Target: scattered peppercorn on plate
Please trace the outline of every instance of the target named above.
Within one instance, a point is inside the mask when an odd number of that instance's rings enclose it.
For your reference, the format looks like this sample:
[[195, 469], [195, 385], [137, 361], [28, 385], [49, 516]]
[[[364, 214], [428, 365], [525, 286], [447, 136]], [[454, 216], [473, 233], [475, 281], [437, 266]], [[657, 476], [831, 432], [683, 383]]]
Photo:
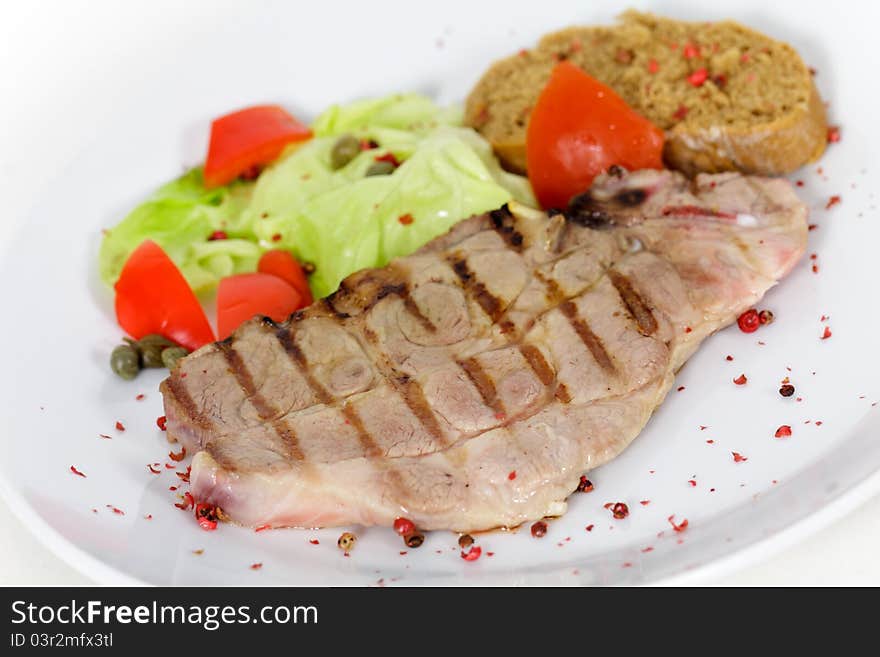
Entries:
[[[37, 59], [16, 62], [16, 92], [0, 110], [0, 124], [20, 126], [0, 151], [10, 208], [0, 232], [0, 281], [10, 309], [0, 333], [8, 348], [0, 398], [0, 492], [5, 503], [60, 557], [101, 583], [323, 585], [580, 585], [707, 581], [808, 535], [880, 489], [880, 344], [875, 333], [880, 317], [873, 287], [880, 279], [874, 248], [880, 241], [878, 138], [872, 113], [879, 100], [863, 55], [874, 19], [831, 13], [821, 4], [724, 2], [672, 19], [714, 22], [729, 18], [793, 47], [811, 76], [792, 83], [810, 108], [800, 124], [810, 144], [788, 144], [778, 161], [809, 212], [806, 253], [786, 278], [729, 326], [708, 337], [677, 373], [668, 394], [634, 442], [612, 461], [573, 479], [566, 513], [492, 531], [432, 530], [403, 512], [380, 527], [351, 523], [316, 529], [276, 528], [258, 504], [233, 508], [198, 496], [204, 456], [166, 438], [181, 425], [164, 407], [159, 387], [168, 370], [141, 369], [145, 356], [178, 372], [192, 350], [216, 337], [187, 290], [207, 281], [179, 259], [158, 272], [178, 282], [195, 328], [168, 344], [149, 337], [168, 322], [170, 300], [141, 276], [128, 300], [153, 299], [150, 315], [134, 312], [118, 323], [118, 298], [98, 265], [103, 230], [111, 228], [164, 181], [203, 162], [211, 119], [241, 107], [260, 107], [282, 126], [270, 136], [274, 149], [311, 147], [306, 128], [265, 107], [281, 104], [303, 120], [316, 118], [332, 104], [418, 91], [442, 107], [467, 101], [463, 121], [481, 130], [499, 158], [522, 172], [531, 161], [554, 173], [544, 185], [528, 170], [538, 199], [570, 197], [568, 185], [585, 184], [572, 171], [524, 151], [523, 130], [486, 123], [493, 93], [481, 79], [493, 62], [512, 56], [544, 61], [569, 26], [612, 25], [621, 6], [610, 1], [578, 7], [555, 1], [510, 12], [502, 4], [448, 2], [416, 20], [406, 2], [387, 2], [381, 41], [363, 26], [375, 24], [376, 6], [316, 5], [307, 25], [286, 5], [216, 12], [216, 3], [187, 3], [170, 26], [162, 8], [145, 2], [133, 21], [130, 6], [47, 17], [48, 26], [65, 26]], [[688, 132], [698, 123], [700, 89], [717, 105], [725, 84], [746, 85], [748, 73], [738, 70], [754, 57], [769, 71], [784, 48], [718, 59], [712, 43], [670, 43], [643, 54], [630, 34], [613, 73], [643, 84], [666, 69], [680, 71], [686, 90], [669, 94], [690, 109], [665, 125], [644, 142], [645, 167], [659, 159], [706, 171], [751, 167], [741, 141], [702, 156]], [[249, 275], [289, 277], [270, 301], [300, 307], [316, 288], [320, 298], [351, 271], [321, 271], [279, 260], [254, 274], [262, 254], [273, 249], [274, 227], [256, 250], [244, 244], [234, 263]], [[342, 167], [369, 151], [358, 180], [407, 166], [415, 145], [374, 156], [371, 143], [341, 142], [330, 132]], [[501, 202], [517, 198], [523, 178], [492, 169], [489, 151], [471, 160]], [[211, 179], [223, 186], [258, 160], [238, 158], [228, 139]], [[422, 219], [405, 212], [383, 236], [408, 254], [418, 246], [405, 233]], [[244, 283], [226, 288], [218, 306], [237, 309], [260, 296]], [[213, 227], [197, 263], [204, 266], [234, 229]], [[579, 30], [569, 63], [587, 67], [588, 31]], [[223, 258], [204, 270], [216, 278], [243, 275]], [[620, 84], [617, 91], [631, 106], [657, 97]], [[509, 468], [499, 477], [513, 487], [527, 480], [525, 468]], [[558, 126], [543, 124], [540, 139], [558, 140]], [[178, 256], [170, 249], [152, 261], [164, 267]], [[663, 5], [634, 3], [640, 11], [662, 13]], [[779, 68], [781, 88], [790, 82], [789, 62]], [[113, 261], [115, 278], [125, 269], [127, 253]], [[659, 125], [660, 104], [643, 112]], [[233, 15], [237, 48], [228, 47]], [[123, 325], [133, 340], [122, 347]], [[570, 92], [563, 79], [557, 99]], [[609, 163], [590, 160], [603, 172]]]

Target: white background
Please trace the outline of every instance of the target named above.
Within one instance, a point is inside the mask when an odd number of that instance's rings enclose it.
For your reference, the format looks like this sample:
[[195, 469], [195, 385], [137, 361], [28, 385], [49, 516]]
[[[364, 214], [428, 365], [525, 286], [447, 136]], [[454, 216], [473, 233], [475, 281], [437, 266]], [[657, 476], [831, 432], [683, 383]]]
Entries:
[[[0, 254], [4, 250], [15, 218], [26, 215], [36, 195], [46, 188], [44, 159], [47, 154], [37, 149], [29, 152], [16, 151], [14, 158], [5, 146], [23, 131], [38, 132], [42, 144], [50, 138], [58, 155], [70, 157], [70, 150], [80, 137], [67, 131], [59, 115], [65, 109], [42, 102], [50, 94], [43, 84], [44, 72], [63, 69], [66, 87], [62, 90], [53, 89], [52, 97], [77, 102], [79, 63], [63, 58], [63, 43], [73, 43], [79, 30], [87, 31], [88, 22], [83, 15], [99, 16], [123, 12], [116, 3], [72, 3], [30, 2], [26, 3], [3, 3], [0, 15], [0, 103], [4, 105], [0, 118], [0, 195], [4, 214], [0, 216]], [[705, 583], [728, 585], [795, 585], [799, 584], [858, 585], [880, 585], [880, 562], [876, 558], [876, 546], [880, 540], [880, 498], [866, 503], [812, 537], [740, 572]], [[92, 582], [61, 561], [40, 544], [5, 505], [0, 501], [0, 584], [87, 584]], [[113, 112], [111, 96], [102, 107], [101, 112]], [[224, 3], [207, 3], [219, 12], [229, 7]], [[135, 3], [123, 5], [131, 12], [137, 12]], [[21, 467], [40, 467], [34, 463], [26, 463]], [[173, 15], [173, 4], [164, 8]], [[133, 85], [137, 81], [119, 81]], [[57, 47], [45, 48], [49, 42]]]

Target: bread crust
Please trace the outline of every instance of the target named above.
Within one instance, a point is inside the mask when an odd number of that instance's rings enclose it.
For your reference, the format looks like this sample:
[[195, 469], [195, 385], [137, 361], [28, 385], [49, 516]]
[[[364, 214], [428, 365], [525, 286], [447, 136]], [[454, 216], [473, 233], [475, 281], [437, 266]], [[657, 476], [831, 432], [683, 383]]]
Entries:
[[[809, 71], [793, 48], [733, 22], [726, 22], [727, 27], [743, 39], [752, 39], [756, 45], [773, 44], [777, 57], [785, 57], [789, 77], [784, 104], [788, 110], [773, 117], [757, 116], [746, 124], [731, 125], [720, 118], [696, 125], [692, 121], [667, 122], [664, 155], [667, 164], [690, 175], [702, 172], [738, 171], [762, 175], [780, 175], [789, 173], [821, 156], [827, 143], [827, 122], [825, 108]], [[506, 169], [525, 174], [527, 168], [525, 138], [530, 109], [558, 60], [561, 45], [573, 42], [584, 43], [601, 40], [605, 43], [631, 43], [633, 38], [644, 40], [656, 38], [651, 30], [659, 23], [691, 29], [692, 24], [627, 11], [619, 26], [568, 28], [543, 36], [537, 48], [496, 61], [485, 73], [466, 100], [465, 122], [479, 131], [489, 140]], [[576, 52], [569, 59], [597, 77], [613, 75], [625, 80], [629, 72], [621, 73], [621, 64], [609, 63], [609, 70], [591, 71]], [[639, 96], [606, 79], [636, 110], [648, 115], [639, 105]], [[501, 106], [508, 114], [517, 101], [522, 105], [510, 116], [492, 114]], [[523, 97], [511, 100], [512, 88]]]
[[712, 126], [700, 129], [690, 129], [682, 123], [667, 131], [664, 149], [664, 160], [672, 168], [680, 170], [690, 176], [700, 172], [740, 171], [746, 173], [774, 176], [787, 174], [820, 157], [824, 152], [827, 142], [827, 123], [825, 107], [812, 80], [808, 105], [795, 108], [789, 113], [775, 121], [738, 130], [724, 126]]

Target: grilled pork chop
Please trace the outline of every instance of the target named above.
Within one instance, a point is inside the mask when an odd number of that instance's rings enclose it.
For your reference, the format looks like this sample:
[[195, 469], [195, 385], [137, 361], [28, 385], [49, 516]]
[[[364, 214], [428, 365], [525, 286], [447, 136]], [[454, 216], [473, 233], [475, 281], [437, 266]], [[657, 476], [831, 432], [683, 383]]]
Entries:
[[422, 528], [468, 531], [507, 526], [563, 513], [581, 474], [613, 458], [633, 440], [670, 389], [675, 373], [705, 337], [730, 323], [790, 270], [805, 249], [807, 212], [787, 181], [728, 174], [699, 176], [693, 183], [670, 171], [626, 172], [616, 168], [562, 213], [543, 213], [516, 205], [462, 221], [412, 255], [348, 277], [336, 293], [278, 324], [258, 317], [244, 324], [227, 340], [204, 347], [183, 360], [162, 386], [169, 438], [181, 441], [194, 457], [190, 482], [195, 499], [219, 505], [232, 520], [249, 526], [327, 526], [353, 523], [389, 525], [403, 515]]

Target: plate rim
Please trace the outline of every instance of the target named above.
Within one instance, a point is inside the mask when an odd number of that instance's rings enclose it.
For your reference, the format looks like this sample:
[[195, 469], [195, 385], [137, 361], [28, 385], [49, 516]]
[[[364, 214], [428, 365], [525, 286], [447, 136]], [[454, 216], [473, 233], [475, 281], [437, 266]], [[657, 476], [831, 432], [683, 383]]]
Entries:
[[[764, 536], [756, 536], [691, 569], [677, 568], [675, 571], [638, 584], [642, 586], [668, 586], [702, 584], [712, 584], [710, 580], [728, 575], [772, 557], [828, 527], [834, 521], [848, 516], [852, 510], [880, 494], [880, 464], [860, 477], [853, 477], [848, 484], [799, 517]], [[90, 578], [98, 585], [150, 586], [157, 585], [145, 578], [155, 574], [149, 571], [136, 576], [126, 569], [128, 564], [111, 562], [92, 552], [85, 544], [65, 535], [50, 518], [44, 517], [38, 506], [28, 501], [21, 482], [16, 481], [11, 471], [7, 473], [0, 466], [0, 500], [8, 506], [12, 515], [43, 545], [56, 557], [76, 571]], [[10, 233], [0, 234], [0, 258], [5, 257], [15, 246], [14, 232], [21, 226], [15, 223], [10, 226]], [[484, 585], [479, 576], [470, 581], [459, 574], [451, 584], [460, 586]], [[411, 584], [423, 586], [433, 584], [421, 574], [419, 581]], [[746, 18], [751, 7], [743, 9], [742, 17]], [[356, 584], [340, 581], [337, 585], [352, 586]], [[27, 216], [33, 211], [28, 199]], [[651, 10], [663, 12], [659, 7], [652, 6]], [[44, 180], [41, 189], [51, 183]], [[877, 429], [870, 433], [877, 437]], [[279, 583], [266, 582], [267, 586]], [[834, 81], [840, 83], [841, 75]], [[679, 13], [671, 9], [670, 14]]]
[[[802, 542], [848, 514], [840, 512], [847, 507], [852, 510], [880, 494], [880, 467], [815, 510], [807, 513], [784, 528], [736, 548], [729, 553], [698, 566], [635, 585], [641, 587], [669, 587], [703, 585], [717, 585], [711, 581], [737, 572], [761, 560], [770, 559], [789, 547]], [[91, 585], [143, 587], [161, 586], [127, 573], [97, 558], [65, 537], [40, 515], [38, 511], [14, 488], [0, 469], [0, 498], [28, 531], [55, 556], [79, 573], [95, 580]], [[483, 582], [466, 580], [451, 584], [459, 586], [485, 586]], [[433, 586], [429, 580], [407, 582], [408, 586]], [[294, 588], [303, 585], [267, 583], [256, 586], [279, 586]], [[489, 586], [505, 587], [511, 584], [494, 583]], [[523, 585], [529, 587], [541, 586], [535, 583]], [[359, 586], [342, 582], [340, 586]]]

